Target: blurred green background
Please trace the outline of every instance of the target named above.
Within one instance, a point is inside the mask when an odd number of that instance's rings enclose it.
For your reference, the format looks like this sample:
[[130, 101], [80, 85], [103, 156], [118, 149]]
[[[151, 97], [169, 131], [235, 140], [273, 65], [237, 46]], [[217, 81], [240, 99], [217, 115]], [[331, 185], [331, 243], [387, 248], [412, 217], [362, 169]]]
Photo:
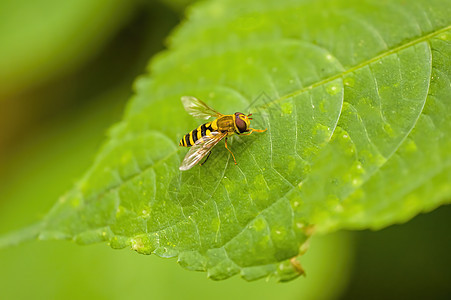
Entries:
[[[74, 0], [62, 1], [50, 0], [24, 1], [1, 0], [0, 8], [0, 234], [28, 225], [42, 218], [60, 195], [70, 188], [89, 166], [104, 138], [109, 126], [120, 119], [127, 100], [131, 96], [134, 77], [145, 73], [148, 60], [164, 47], [165, 38], [184, 16], [184, 10], [190, 1], [184, 0], [147, 1], [103, 0]], [[221, 282], [208, 281], [206, 274], [186, 271], [177, 265], [175, 260], [139, 255], [129, 250], [113, 250], [105, 245], [79, 246], [69, 242], [32, 242], [0, 251], [0, 299], [76, 299], [80, 298], [107, 299], [138, 297], [146, 299], [210, 299], [274, 299], [426, 299], [451, 299], [451, 206], [445, 206], [427, 214], [418, 216], [406, 224], [393, 226], [380, 231], [342, 232], [333, 235], [314, 237], [303, 262], [308, 277], [282, 284], [261, 280], [250, 284], [237, 277]]]

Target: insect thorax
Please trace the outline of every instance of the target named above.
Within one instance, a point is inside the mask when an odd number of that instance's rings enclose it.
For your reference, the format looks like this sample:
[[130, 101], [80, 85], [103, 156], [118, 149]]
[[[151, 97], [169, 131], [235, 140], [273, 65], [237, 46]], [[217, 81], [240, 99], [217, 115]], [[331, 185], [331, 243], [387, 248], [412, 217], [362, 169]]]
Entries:
[[216, 122], [218, 130], [219, 131], [234, 131], [234, 119], [233, 115], [225, 115], [220, 117], [212, 123]]

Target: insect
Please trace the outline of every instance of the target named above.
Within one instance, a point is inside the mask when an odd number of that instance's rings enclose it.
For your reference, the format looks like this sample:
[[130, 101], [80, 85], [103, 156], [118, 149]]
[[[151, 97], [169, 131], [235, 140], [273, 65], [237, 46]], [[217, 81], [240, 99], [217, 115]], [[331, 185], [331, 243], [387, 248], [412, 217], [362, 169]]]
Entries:
[[179, 142], [179, 146], [187, 147], [191, 147], [181, 164], [179, 170], [188, 170], [201, 161], [203, 157], [208, 156], [201, 165], [207, 161], [211, 153], [212, 148], [225, 137], [225, 147], [231, 154], [236, 165], [237, 163], [234, 155], [227, 145], [227, 138], [235, 133], [239, 135], [249, 135], [253, 132], [264, 132], [268, 129], [262, 130], [250, 128], [251, 114], [247, 115], [239, 112], [229, 115], [224, 115], [216, 111], [200, 100], [194, 97], [188, 96], [183, 96], [181, 100], [186, 111], [195, 118], [208, 119], [214, 116], [216, 119], [201, 125], [184, 136]]

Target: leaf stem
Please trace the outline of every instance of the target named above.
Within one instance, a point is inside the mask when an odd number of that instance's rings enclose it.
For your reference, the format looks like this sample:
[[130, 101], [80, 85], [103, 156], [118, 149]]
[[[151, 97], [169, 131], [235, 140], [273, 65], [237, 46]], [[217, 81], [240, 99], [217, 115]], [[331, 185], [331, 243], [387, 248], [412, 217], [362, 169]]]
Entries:
[[37, 223], [30, 226], [11, 232], [4, 235], [0, 236], [0, 249], [1, 249], [17, 245], [24, 242], [32, 240], [37, 238], [41, 230], [42, 224], [43, 223]]

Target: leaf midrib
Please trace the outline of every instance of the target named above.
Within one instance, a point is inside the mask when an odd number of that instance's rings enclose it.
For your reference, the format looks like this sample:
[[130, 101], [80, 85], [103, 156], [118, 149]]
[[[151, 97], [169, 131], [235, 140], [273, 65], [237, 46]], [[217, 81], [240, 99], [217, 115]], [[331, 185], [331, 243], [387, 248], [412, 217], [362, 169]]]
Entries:
[[280, 102], [289, 98], [297, 96], [307, 91], [317, 87], [331, 82], [335, 80], [343, 77], [359, 69], [369, 65], [383, 58], [412, 46], [418, 44], [427, 40], [446, 31], [451, 30], [451, 25], [438, 29], [423, 36], [412, 40], [404, 44], [402, 44], [396, 47], [383, 52], [380, 54], [358, 64], [344, 71], [331, 76], [319, 81], [313, 83], [307, 86], [293, 92], [284, 95], [272, 101], [268, 102], [261, 106], [262, 108], [266, 108], [276, 103]]

